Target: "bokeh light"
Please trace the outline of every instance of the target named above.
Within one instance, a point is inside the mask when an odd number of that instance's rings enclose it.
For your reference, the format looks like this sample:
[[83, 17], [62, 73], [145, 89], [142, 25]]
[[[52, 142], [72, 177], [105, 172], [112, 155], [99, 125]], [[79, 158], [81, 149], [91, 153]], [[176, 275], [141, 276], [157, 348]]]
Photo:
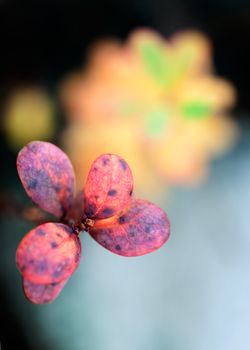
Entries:
[[7, 99], [2, 117], [2, 127], [5, 132], [7, 142], [12, 149], [18, 150], [27, 143], [33, 140], [39, 139], [40, 140], [50, 140], [55, 132], [55, 105], [51, 98], [46, 90], [38, 86], [30, 86], [26, 87], [20, 87], [10, 93]]

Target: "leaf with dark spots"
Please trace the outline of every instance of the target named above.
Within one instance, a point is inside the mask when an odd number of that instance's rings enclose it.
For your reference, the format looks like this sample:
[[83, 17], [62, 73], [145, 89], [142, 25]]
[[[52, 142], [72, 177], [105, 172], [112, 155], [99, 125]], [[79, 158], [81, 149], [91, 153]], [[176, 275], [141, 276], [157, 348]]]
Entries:
[[114, 210], [111, 208], [106, 207], [102, 209], [101, 214], [102, 215], [104, 215], [110, 217], [114, 215]]
[[[48, 269], [48, 264], [47, 259], [43, 259], [38, 261], [39, 262], [35, 262], [34, 259], [30, 259], [32, 260], [29, 260], [28, 266], [33, 265], [35, 263], [36, 263], [36, 267], [35, 267], [37, 275], [43, 275], [47, 273]], [[32, 263], [29, 262], [32, 261]]]
[[133, 230], [129, 229], [128, 232], [129, 236], [134, 237], [136, 233], [135, 230]]
[[58, 246], [57, 242], [53, 241], [51, 243], [51, 248], [54, 249], [58, 247]]
[[[65, 272], [65, 270], [67, 270], [71, 263], [71, 261], [67, 258], [65, 259], [58, 264], [56, 268], [55, 268], [53, 273], [53, 277], [55, 277], [55, 279], [61, 278], [61, 276], [64, 276]], [[76, 254], [75, 257], [77, 257], [78, 257], [78, 254]], [[74, 261], [77, 261], [77, 259], [75, 258]]]
[[113, 252], [120, 255], [129, 257], [143, 255], [151, 252], [159, 248], [168, 240], [170, 233], [170, 224], [167, 216], [162, 209], [148, 201], [137, 199], [132, 199], [129, 207], [125, 214], [119, 217], [115, 217], [114, 220], [109, 220], [97, 222], [95, 224], [89, 231], [90, 235], [99, 243], [104, 247]]
[[60, 217], [67, 211], [72, 204], [73, 200], [75, 184], [75, 178], [73, 169], [70, 161], [64, 152], [54, 145], [48, 142], [34, 141], [25, 146], [19, 153], [17, 159], [17, 167], [18, 173], [24, 188], [31, 199], [43, 209], [50, 213]]
[[103, 157], [102, 160], [103, 167], [104, 166], [106, 166], [110, 161], [111, 160], [107, 157]]
[[151, 226], [147, 225], [146, 225], [144, 229], [146, 233], [150, 233], [151, 231]]
[[39, 182], [35, 179], [31, 179], [27, 184], [29, 190], [35, 189], [38, 183]]
[[[77, 267], [80, 259], [81, 247], [79, 238], [74, 234], [72, 234], [72, 230], [66, 225], [57, 223], [45, 223], [30, 231], [22, 240], [16, 252], [16, 258], [17, 266], [24, 278], [25, 278], [34, 283], [43, 284], [57, 283], [69, 277]], [[41, 230], [46, 233], [43, 235], [37, 234], [37, 232], [41, 232]]]
[[115, 215], [119, 215], [128, 205], [131, 199], [130, 195], [130, 191], [133, 186], [133, 179], [131, 171], [125, 160], [116, 155], [110, 154], [104, 154], [95, 160], [90, 169], [87, 179], [84, 191], [84, 211], [87, 216], [96, 220], [101, 219], [105, 219]]
[[61, 191], [61, 185], [59, 184], [58, 186], [58, 184], [54, 186], [55, 191], [58, 193]]
[[125, 214], [121, 216], [118, 218], [119, 225], [120, 224], [128, 223], [130, 221], [131, 217], [129, 215]]
[[126, 164], [125, 160], [121, 159], [119, 159], [119, 162], [124, 172], [125, 170], [126, 172], [127, 166], [127, 162]]
[[[86, 216], [90, 218], [93, 217], [94, 217], [95, 213], [97, 212], [97, 208], [95, 203], [94, 202], [90, 202], [89, 200], [88, 206], [87, 204], [84, 211], [86, 215]], [[96, 195], [95, 198], [97, 201]]]
[[50, 303], [55, 300], [55, 299], [59, 294], [65, 285], [68, 279], [55, 283], [46, 284], [42, 284], [34, 283], [25, 278], [23, 278], [23, 288], [26, 298], [31, 302], [35, 304], [45, 304]]
[[37, 229], [36, 234], [42, 236], [44, 236], [46, 233], [43, 229], [39, 228], [41, 229]]
[[112, 189], [108, 191], [108, 195], [111, 196], [115, 196], [117, 192], [116, 190]]

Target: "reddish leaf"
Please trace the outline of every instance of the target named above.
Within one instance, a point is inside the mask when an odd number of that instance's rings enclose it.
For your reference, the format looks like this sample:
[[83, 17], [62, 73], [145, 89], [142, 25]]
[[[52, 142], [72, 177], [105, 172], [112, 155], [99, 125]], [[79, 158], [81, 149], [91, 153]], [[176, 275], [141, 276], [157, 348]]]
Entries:
[[60, 282], [48, 284], [36, 284], [24, 278], [23, 281], [23, 289], [26, 296], [28, 300], [35, 304], [44, 304], [52, 302], [59, 294], [63, 288], [66, 283], [68, 279], [64, 280]]
[[19, 153], [17, 159], [17, 169], [22, 183], [27, 193], [35, 203], [39, 205], [43, 209], [50, 213], [60, 217], [66, 212], [73, 202], [75, 182], [74, 172], [70, 161], [64, 152], [54, 145], [48, 142], [34, 141], [25, 146]]
[[59, 282], [68, 278], [74, 271], [77, 267], [79, 262], [81, 251], [81, 246], [79, 238], [73, 233], [69, 226], [57, 223], [45, 223], [30, 231], [22, 240], [17, 250], [16, 257], [17, 266], [24, 278], [29, 280], [31, 282], [39, 284], [49, 284]]
[[92, 165], [89, 173], [87, 179], [84, 191], [84, 203], [85, 213], [89, 218], [100, 219], [108, 218], [118, 214], [127, 207], [131, 197], [133, 188], [133, 179], [131, 171], [126, 162], [119, 156], [111, 154], [104, 154], [96, 159]]
[[163, 245], [169, 237], [170, 231], [170, 224], [166, 214], [161, 208], [147, 201], [138, 199], [132, 199], [128, 211], [118, 218], [116, 217], [112, 220], [105, 220], [97, 222], [89, 231], [90, 235], [99, 243], [104, 247], [117, 254], [125, 256], [133, 256], [144, 255], [157, 249]]

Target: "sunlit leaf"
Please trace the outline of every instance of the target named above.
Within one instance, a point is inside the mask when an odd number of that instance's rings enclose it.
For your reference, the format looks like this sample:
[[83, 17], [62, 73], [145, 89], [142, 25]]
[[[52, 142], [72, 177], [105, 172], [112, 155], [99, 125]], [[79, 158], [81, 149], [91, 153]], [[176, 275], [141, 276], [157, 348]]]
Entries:
[[79, 238], [75, 235], [70, 227], [63, 224], [55, 223], [45, 223], [30, 231], [21, 241], [17, 250], [16, 257], [17, 266], [24, 278], [34, 283], [43, 284], [49, 284], [59, 282], [68, 278], [74, 271], [78, 265], [81, 253], [81, 246]]
[[132, 195], [133, 185], [133, 179], [131, 171], [124, 159], [116, 155], [110, 154], [104, 154], [96, 159], [92, 165], [88, 175], [84, 191], [85, 214], [90, 218], [99, 219], [107, 218], [120, 213], [128, 204]]

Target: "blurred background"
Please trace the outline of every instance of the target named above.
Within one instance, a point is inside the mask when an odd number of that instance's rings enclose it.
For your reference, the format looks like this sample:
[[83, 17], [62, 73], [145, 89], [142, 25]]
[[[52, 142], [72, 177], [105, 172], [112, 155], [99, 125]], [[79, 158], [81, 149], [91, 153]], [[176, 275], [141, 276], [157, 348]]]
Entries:
[[[162, 350], [244, 350], [250, 348], [250, 275], [250, 233], [248, 220], [250, 204], [250, 78], [249, 73], [250, 51], [250, 3], [246, 0], [216, 1], [196, 0], [142, 1], [138, 0], [122, 2], [94, 0], [88, 3], [79, 0], [65, 1], [32, 1], [0, 0], [0, 39], [1, 44], [0, 85], [1, 181], [0, 208], [1, 230], [0, 278], [1, 290], [1, 344], [3, 349], [19, 349], [88, 350], [147, 350], [151, 349]], [[80, 265], [58, 298], [52, 304], [41, 306], [30, 304], [23, 295], [20, 276], [15, 265], [15, 251], [22, 237], [34, 226], [25, 208], [32, 206], [18, 179], [15, 163], [17, 153], [24, 144], [35, 139], [51, 141], [62, 147], [72, 160], [76, 172], [78, 189], [82, 188], [89, 165], [96, 156], [105, 151], [119, 153], [128, 161], [135, 176], [136, 194], [158, 204], [166, 210], [172, 225], [171, 238], [160, 250], [142, 257], [127, 259], [110, 253], [97, 244], [86, 233], [81, 236], [83, 252]]]

